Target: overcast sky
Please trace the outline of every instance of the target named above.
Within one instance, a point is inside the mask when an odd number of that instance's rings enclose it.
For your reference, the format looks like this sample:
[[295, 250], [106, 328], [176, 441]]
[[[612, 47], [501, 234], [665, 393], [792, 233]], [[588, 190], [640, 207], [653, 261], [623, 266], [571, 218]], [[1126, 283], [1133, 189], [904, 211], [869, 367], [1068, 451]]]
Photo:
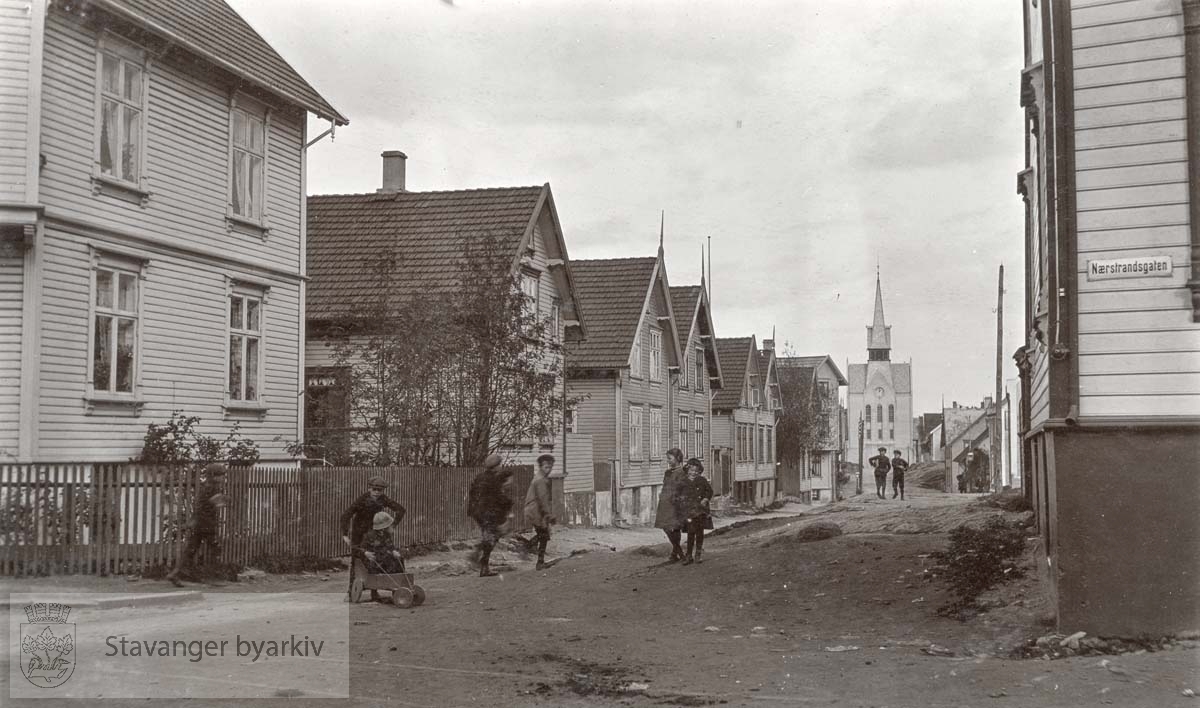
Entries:
[[802, 354], [830, 353], [838, 363], [866, 361], [866, 329], [872, 315], [876, 262], [880, 263], [894, 361], [913, 359], [917, 413], [937, 410], [941, 400], [977, 401], [994, 390], [996, 270], [1006, 264], [1006, 378], [1017, 376], [1009, 358], [1022, 333], [1022, 208], [1014, 177], [1022, 165], [1020, 4], [1012, 1], [913, 0], [635, 1], [355, 0], [339, 3], [311, 0], [229, 0], [351, 123], [309, 151], [309, 193], [372, 192], [379, 184], [381, 150], [398, 148], [408, 154], [408, 189], [416, 191], [551, 183], [572, 259], [654, 255], [664, 209], [668, 279], [675, 285], [699, 282], [701, 243], [712, 236], [714, 314], [718, 337], [772, 334]]

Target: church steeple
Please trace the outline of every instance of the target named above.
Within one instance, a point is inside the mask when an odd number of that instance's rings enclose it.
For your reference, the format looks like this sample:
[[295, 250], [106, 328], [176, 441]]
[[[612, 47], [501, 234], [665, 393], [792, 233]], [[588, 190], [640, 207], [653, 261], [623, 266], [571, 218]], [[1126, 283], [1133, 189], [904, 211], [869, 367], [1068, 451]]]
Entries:
[[873, 324], [868, 329], [868, 352], [870, 361], [890, 361], [890, 326], [885, 324], [880, 277], [878, 271], [877, 274]]

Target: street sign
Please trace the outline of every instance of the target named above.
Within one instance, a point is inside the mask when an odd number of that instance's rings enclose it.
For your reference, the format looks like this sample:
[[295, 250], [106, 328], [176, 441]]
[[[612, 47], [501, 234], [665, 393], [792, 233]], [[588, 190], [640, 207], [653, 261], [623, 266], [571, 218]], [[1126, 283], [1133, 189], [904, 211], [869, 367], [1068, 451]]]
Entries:
[[1113, 279], [1122, 279], [1152, 277], [1170, 277], [1173, 272], [1173, 262], [1171, 257], [1166, 255], [1157, 255], [1129, 258], [1098, 260], [1088, 260], [1087, 265], [1087, 279], [1091, 281]]

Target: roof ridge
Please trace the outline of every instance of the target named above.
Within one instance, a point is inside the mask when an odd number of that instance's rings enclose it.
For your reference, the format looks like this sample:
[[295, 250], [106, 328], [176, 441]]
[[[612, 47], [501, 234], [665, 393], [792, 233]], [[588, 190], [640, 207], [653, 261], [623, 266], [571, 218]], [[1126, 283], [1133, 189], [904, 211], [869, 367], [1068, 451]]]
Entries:
[[[424, 195], [478, 193], [490, 192], [536, 190], [540, 191], [546, 185], [526, 185], [510, 187], [491, 187], [421, 191], [407, 191], [395, 193], [397, 195]], [[386, 196], [388, 193], [374, 192], [367, 192], [363, 193], [345, 193], [317, 194], [307, 195], [308, 199], [358, 197], [371, 197]]]
[[653, 262], [657, 261], [657, 256], [635, 256], [631, 257], [610, 258], [592, 259], [572, 259], [571, 263], [573, 267], [582, 264], [606, 263], [627, 262]]

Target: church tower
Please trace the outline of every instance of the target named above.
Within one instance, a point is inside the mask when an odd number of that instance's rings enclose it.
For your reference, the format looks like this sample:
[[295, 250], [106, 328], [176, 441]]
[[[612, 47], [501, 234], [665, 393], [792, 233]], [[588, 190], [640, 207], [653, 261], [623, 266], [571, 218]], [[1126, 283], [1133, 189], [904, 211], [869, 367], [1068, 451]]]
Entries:
[[910, 462], [915, 461], [914, 455], [917, 448], [913, 415], [911, 364], [891, 362], [892, 341], [890, 325], [885, 322], [881, 276], [877, 273], [872, 324], [867, 327], [867, 362], [848, 365], [847, 432], [845, 460], [859, 464], [858, 424], [862, 422], [864, 459], [875, 455], [880, 447], [886, 447], [890, 458], [896, 449]]

